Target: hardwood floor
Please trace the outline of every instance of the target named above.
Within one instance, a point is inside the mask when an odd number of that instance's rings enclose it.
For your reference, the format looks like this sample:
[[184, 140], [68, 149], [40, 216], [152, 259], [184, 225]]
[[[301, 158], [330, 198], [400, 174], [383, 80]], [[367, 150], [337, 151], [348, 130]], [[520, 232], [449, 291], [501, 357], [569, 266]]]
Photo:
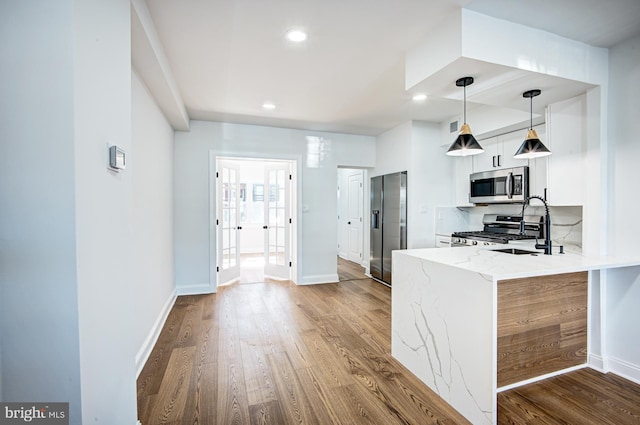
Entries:
[[368, 279], [364, 273], [364, 268], [358, 264], [344, 259], [340, 257], [337, 257], [338, 261], [338, 273], [339, 279], [342, 283], [342, 281], [363, 279]]
[[[287, 281], [234, 284], [218, 288], [218, 294], [179, 297], [137, 382], [138, 414], [143, 425], [172, 424], [461, 424], [469, 423], [390, 356], [390, 288], [366, 278], [358, 265], [339, 261], [341, 283], [306, 286], [297, 286]], [[499, 408], [501, 424], [551, 423], [639, 423], [640, 387], [616, 377], [588, 371], [588, 377], [576, 376], [570, 383], [536, 384], [502, 393]], [[565, 419], [565, 410], [581, 410], [580, 422]], [[603, 415], [613, 422], [598, 422]]]
[[506, 391], [498, 395], [498, 419], [500, 424], [588, 424], [609, 425], [640, 424], [640, 386], [613, 374], [603, 374], [589, 368], [585, 368], [574, 372], [555, 377], [533, 384]]

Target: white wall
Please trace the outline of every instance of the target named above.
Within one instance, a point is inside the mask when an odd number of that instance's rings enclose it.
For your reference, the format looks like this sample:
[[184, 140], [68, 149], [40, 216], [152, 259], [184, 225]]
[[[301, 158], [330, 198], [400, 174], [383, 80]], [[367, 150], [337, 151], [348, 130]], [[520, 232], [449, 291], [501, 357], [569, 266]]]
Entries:
[[640, 331], [638, 327], [640, 316], [638, 305], [640, 298], [640, 267], [629, 267], [620, 269], [615, 269], [607, 272], [605, 284], [604, 309], [605, 315], [603, 325], [605, 331], [603, 340], [604, 368], [611, 371], [640, 383]]
[[[413, 133], [412, 135], [412, 122], [409, 121], [385, 132], [378, 136], [376, 140], [376, 152], [377, 160], [374, 168], [369, 174], [369, 178], [377, 176], [408, 170], [410, 166]], [[412, 178], [408, 174], [408, 181]]]
[[637, 115], [640, 110], [640, 87], [637, 82], [640, 77], [640, 36], [613, 47], [610, 52], [610, 65], [609, 116], [608, 135], [613, 165], [610, 177], [610, 204], [613, 210], [611, 214], [610, 249], [613, 254], [640, 254], [640, 245], [629, 235], [640, 235], [640, 222], [637, 218], [637, 212], [640, 207], [640, 201], [638, 183], [638, 167], [640, 159], [640, 144], [638, 140]]
[[[637, 114], [640, 109], [640, 88], [637, 83], [640, 76], [640, 35], [610, 48], [610, 69], [608, 119], [608, 135], [611, 160], [609, 179], [609, 234], [608, 240], [610, 253], [616, 255], [640, 255], [640, 248], [636, 240], [640, 232], [640, 224], [637, 218], [640, 202], [638, 184], [638, 162], [640, 158], [640, 145], [637, 141]], [[611, 369], [640, 382], [640, 310], [637, 305], [640, 298], [640, 268], [635, 267], [607, 273], [605, 290], [606, 315], [605, 319], [606, 333], [605, 350], [609, 360], [608, 365]]]
[[410, 181], [412, 185], [408, 187], [409, 204], [409, 228], [413, 235], [409, 240], [415, 248], [435, 246], [435, 231], [437, 219], [436, 212], [436, 207], [454, 204], [453, 182], [454, 182], [453, 170], [455, 158], [446, 155], [447, 146], [441, 146], [439, 125], [430, 123], [414, 121], [413, 126], [413, 148], [411, 156], [412, 163], [411, 168], [412, 176]]
[[133, 215], [132, 230], [133, 235], [132, 256], [135, 260], [132, 264], [132, 285], [127, 295], [135, 300], [135, 321], [128, 326], [133, 332], [134, 344], [137, 349], [136, 368], [139, 372], [152, 348], [165, 316], [175, 299], [173, 255], [173, 130], [138, 75], [132, 71], [131, 115], [132, 123], [132, 146], [128, 171], [132, 180]]
[[43, 1], [0, 1], [0, 69], [2, 93], [0, 97], [0, 139], [6, 156], [0, 171], [0, 237], [2, 244], [0, 259], [0, 325], [3, 401], [16, 401], [40, 400], [70, 402], [71, 424], [80, 424], [80, 346], [78, 331], [75, 220], [73, 89], [73, 17], [71, 0], [55, 2]]
[[210, 172], [215, 164], [211, 164], [210, 155], [298, 160], [298, 219], [297, 228], [299, 237], [297, 283], [302, 284], [325, 282], [337, 279], [336, 253], [337, 239], [337, 224], [335, 215], [337, 208], [336, 192], [337, 166], [372, 167], [375, 160], [375, 139], [371, 137], [289, 129], [198, 121], [191, 121], [190, 132], [176, 132], [175, 139], [174, 219], [175, 227], [175, 265], [176, 283], [179, 292], [215, 292], [215, 273], [211, 273], [209, 228], [211, 216], [209, 211], [215, 211], [215, 200], [210, 197]]
[[3, 147], [12, 152], [12, 158], [1, 170], [3, 263], [1, 320], [3, 399], [9, 401], [70, 401], [70, 424], [105, 423], [132, 424], [136, 421], [135, 352], [134, 329], [136, 325], [135, 301], [128, 295], [134, 283], [132, 272], [133, 219], [132, 178], [130, 170], [120, 173], [108, 171], [108, 143], [117, 143], [131, 156], [131, 123], [130, 4], [128, 0], [32, 1], [3, 2], [0, 6], [3, 91], [1, 111]]
[[[405, 123], [382, 134], [377, 138], [377, 154], [378, 160], [375, 168], [370, 173], [370, 177], [407, 170], [407, 248], [435, 247], [436, 206], [453, 204], [453, 159], [445, 155], [446, 147], [441, 146], [441, 129], [439, 124], [414, 121]], [[369, 251], [369, 241], [367, 237], [365, 253]], [[366, 227], [370, 226], [367, 219]]]
[[84, 0], [73, 2], [73, 38], [74, 114], [75, 161], [74, 165], [76, 202], [76, 263], [79, 323], [80, 360], [83, 423], [99, 422], [128, 424], [134, 422], [137, 415], [134, 358], [137, 350], [131, 329], [136, 321], [135, 300], [127, 295], [135, 283], [133, 277], [133, 198], [131, 169], [118, 173], [107, 170], [107, 144], [116, 143], [131, 155], [131, 99], [130, 0]]

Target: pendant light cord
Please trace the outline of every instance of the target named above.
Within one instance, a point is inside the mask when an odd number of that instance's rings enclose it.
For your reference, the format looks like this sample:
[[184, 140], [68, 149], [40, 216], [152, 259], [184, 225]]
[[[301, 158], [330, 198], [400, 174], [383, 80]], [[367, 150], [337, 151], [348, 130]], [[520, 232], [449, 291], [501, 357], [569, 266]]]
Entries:
[[463, 87], [464, 98], [463, 105], [464, 107], [463, 122], [464, 123], [466, 124], [466, 82], [465, 85]]
[[532, 120], [532, 103], [533, 97], [534, 96], [530, 97], [530, 129], [534, 128], [533, 127]]

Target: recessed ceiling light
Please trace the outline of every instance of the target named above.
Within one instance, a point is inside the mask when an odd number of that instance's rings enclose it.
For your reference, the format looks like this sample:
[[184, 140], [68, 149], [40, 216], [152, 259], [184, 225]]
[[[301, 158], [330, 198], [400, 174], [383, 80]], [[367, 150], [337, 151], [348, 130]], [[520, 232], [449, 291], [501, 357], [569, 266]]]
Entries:
[[262, 107], [267, 110], [273, 110], [277, 107], [276, 106], [274, 103], [270, 102], [266, 102], [264, 103], [263, 103]]
[[290, 41], [298, 43], [300, 43], [306, 40], [308, 36], [307, 33], [301, 30], [297, 29], [291, 29], [293, 30], [289, 30], [286, 34], [286, 38]]
[[415, 94], [412, 99], [416, 102], [420, 102], [425, 100], [427, 99], [427, 95], [423, 93], [417, 93], [419, 94]]

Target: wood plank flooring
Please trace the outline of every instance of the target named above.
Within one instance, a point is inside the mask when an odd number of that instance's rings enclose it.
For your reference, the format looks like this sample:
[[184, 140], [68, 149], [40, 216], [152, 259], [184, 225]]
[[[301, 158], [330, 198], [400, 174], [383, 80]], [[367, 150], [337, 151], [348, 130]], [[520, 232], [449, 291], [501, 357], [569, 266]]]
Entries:
[[366, 276], [364, 274], [364, 268], [358, 264], [344, 259], [338, 256], [338, 275], [340, 281], [353, 280], [362, 279], [366, 279]]
[[[339, 260], [340, 283], [306, 286], [277, 281], [230, 285], [218, 288], [218, 294], [179, 297], [137, 382], [138, 416], [143, 425], [170, 424], [381, 424], [461, 424], [469, 423], [390, 356], [390, 288], [366, 278], [360, 266]], [[590, 371], [588, 378], [575, 377], [576, 383], [533, 385], [501, 394], [499, 413], [501, 422], [513, 424], [546, 423], [639, 423], [640, 387], [610, 375], [601, 375]], [[566, 409], [583, 411], [580, 422], [566, 421], [560, 414]], [[603, 415], [614, 422], [595, 422]], [[570, 396], [558, 396], [563, 390]]]
[[503, 424], [562, 424], [625, 425], [640, 424], [640, 386], [613, 374], [603, 374], [588, 368], [580, 370], [514, 389], [498, 394], [498, 423]]

